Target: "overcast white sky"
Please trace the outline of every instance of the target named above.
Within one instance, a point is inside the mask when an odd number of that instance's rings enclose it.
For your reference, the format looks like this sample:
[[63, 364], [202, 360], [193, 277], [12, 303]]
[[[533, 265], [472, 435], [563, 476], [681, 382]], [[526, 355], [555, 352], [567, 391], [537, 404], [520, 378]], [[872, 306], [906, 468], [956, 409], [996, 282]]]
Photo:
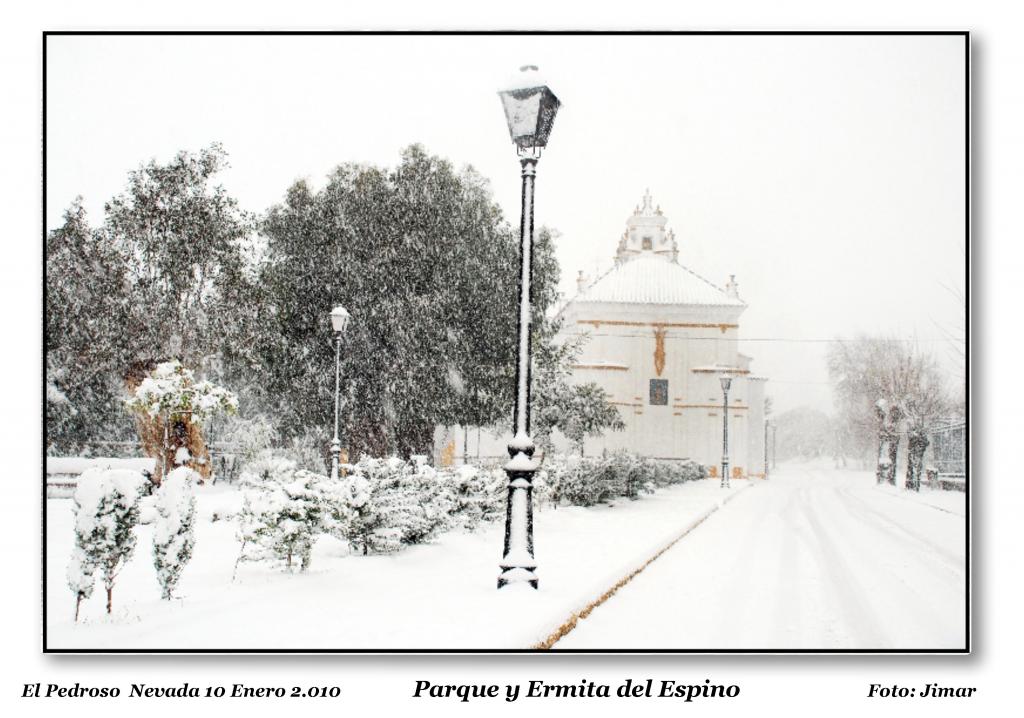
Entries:
[[749, 307], [741, 319], [742, 351], [754, 357], [754, 370], [770, 378], [769, 391], [781, 411], [804, 403], [830, 410], [823, 342], [809, 341], [867, 333], [913, 338], [953, 369], [941, 326], [956, 327], [962, 308], [950, 290], [963, 290], [965, 250], [964, 45], [962, 37], [752, 36], [507, 36], [461, 37], [332, 36], [326, 37], [51, 37], [48, 42], [47, 225], [52, 228], [75, 195], [82, 195], [93, 223], [101, 222], [103, 202], [123, 188], [127, 172], [152, 157], [165, 162], [177, 151], [223, 142], [231, 160], [222, 182], [247, 210], [261, 212], [280, 200], [291, 182], [304, 177], [319, 185], [334, 166], [347, 160], [394, 166], [402, 148], [416, 141], [459, 165], [470, 163], [489, 178], [510, 223], [518, 223], [519, 169], [495, 92], [521, 63], [537, 63], [563, 104], [538, 172], [536, 220], [562, 232], [558, 250], [566, 291], [578, 271], [608, 267], [625, 221], [648, 186], [677, 234], [681, 262], [719, 285], [734, 273]]

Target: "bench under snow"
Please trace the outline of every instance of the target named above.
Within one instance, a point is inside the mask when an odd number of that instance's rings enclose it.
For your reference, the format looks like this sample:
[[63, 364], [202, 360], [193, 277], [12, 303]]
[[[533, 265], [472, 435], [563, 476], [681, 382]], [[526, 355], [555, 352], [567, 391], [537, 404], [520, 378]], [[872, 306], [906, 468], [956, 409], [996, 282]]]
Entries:
[[156, 460], [152, 458], [62, 457], [46, 457], [46, 494], [48, 498], [67, 498], [73, 495], [80, 475], [90, 468], [119, 469], [128, 469], [141, 472], [146, 475], [151, 475], [156, 468]]

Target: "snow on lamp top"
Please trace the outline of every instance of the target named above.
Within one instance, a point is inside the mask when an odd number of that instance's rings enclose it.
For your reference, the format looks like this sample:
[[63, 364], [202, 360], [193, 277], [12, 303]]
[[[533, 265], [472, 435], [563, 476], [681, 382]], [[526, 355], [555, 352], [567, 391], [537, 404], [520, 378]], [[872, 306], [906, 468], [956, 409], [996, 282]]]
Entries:
[[332, 309], [330, 314], [331, 318], [332, 326], [335, 332], [340, 334], [344, 332], [350, 319], [350, 314], [343, 306], [339, 305]]
[[520, 68], [521, 72], [498, 93], [502, 102], [512, 141], [521, 149], [531, 149], [542, 148], [546, 146], [560, 102], [541, 77], [536, 65], [525, 65]]

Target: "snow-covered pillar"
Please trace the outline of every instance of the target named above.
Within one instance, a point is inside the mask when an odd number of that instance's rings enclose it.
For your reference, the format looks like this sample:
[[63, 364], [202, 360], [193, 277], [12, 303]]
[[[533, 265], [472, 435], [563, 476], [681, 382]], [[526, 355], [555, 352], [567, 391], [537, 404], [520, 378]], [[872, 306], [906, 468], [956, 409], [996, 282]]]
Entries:
[[504, 546], [497, 585], [499, 589], [511, 583], [525, 582], [534, 588], [538, 587], [533, 546], [532, 483], [536, 468], [533, 458], [535, 447], [529, 435], [530, 424], [531, 372], [531, 320], [534, 222], [533, 201], [537, 156], [526, 155], [521, 158], [522, 172], [521, 256], [519, 298], [518, 349], [514, 419], [514, 436], [508, 447], [510, 459], [504, 468], [509, 478]]

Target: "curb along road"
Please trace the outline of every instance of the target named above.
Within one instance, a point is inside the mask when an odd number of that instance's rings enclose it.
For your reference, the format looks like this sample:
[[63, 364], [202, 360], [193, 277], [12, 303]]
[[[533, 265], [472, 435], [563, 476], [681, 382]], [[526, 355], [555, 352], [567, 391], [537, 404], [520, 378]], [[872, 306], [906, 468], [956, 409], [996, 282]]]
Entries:
[[706, 520], [710, 516], [737, 496], [750, 489], [754, 484], [748, 483], [745, 487], [718, 502], [689, 523], [686, 527], [639, 564], [636, 568], [621, 578], [605, 591], [585, 605], [582, 609], [575, 611], [543, 640], [530, 647], [535, 649], [548, 650], [575, 628], [579, 620], [588, 617], [593, 610], [603, 604], [621, 588], [627, 584], [647, 567]]

